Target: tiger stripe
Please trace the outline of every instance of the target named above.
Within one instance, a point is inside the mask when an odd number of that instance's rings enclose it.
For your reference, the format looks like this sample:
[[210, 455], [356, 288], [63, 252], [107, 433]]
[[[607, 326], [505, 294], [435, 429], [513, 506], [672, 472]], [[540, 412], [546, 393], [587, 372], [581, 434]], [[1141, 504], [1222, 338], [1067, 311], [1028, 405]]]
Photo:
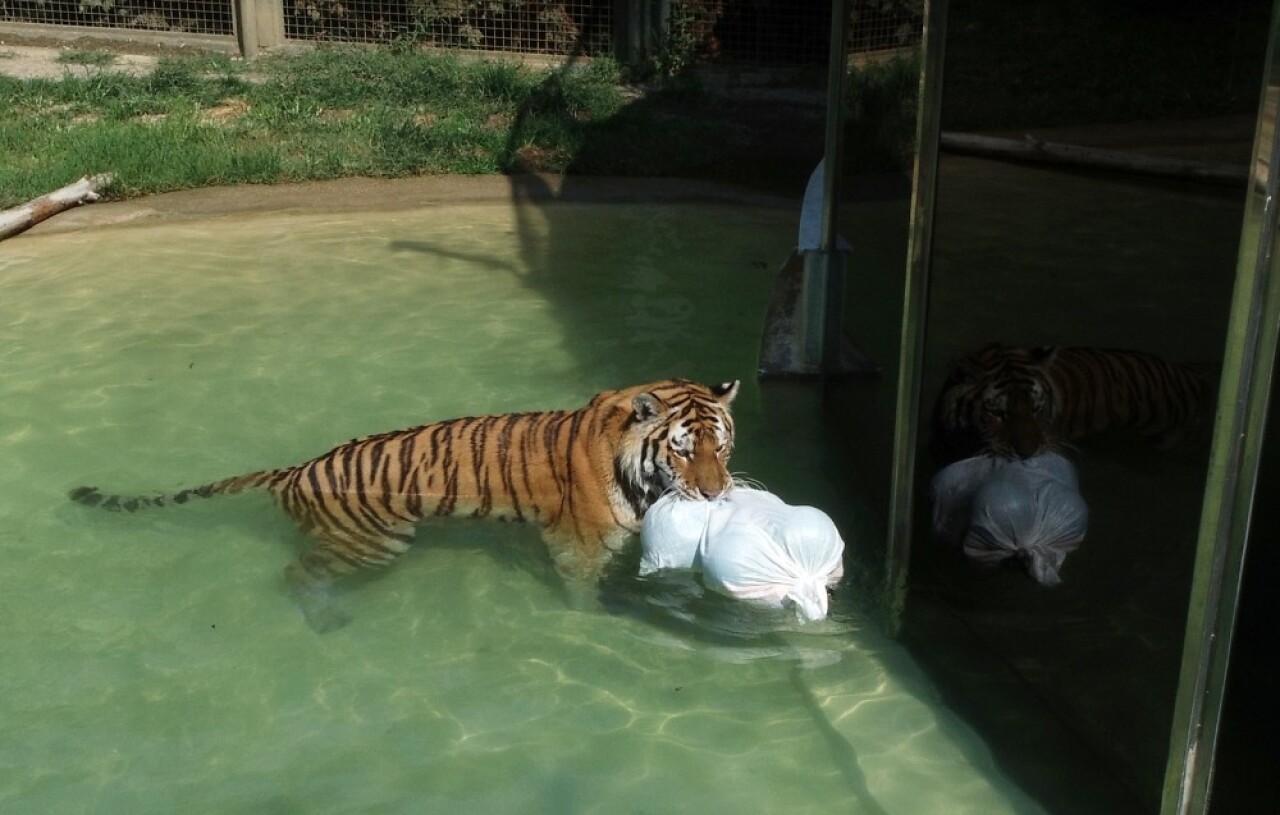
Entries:
[[1079, 347], [1017, 348], [991, 343], [963, 357], [952, 366], [934, 409], [934, 454], [945, 462], [987, 451], [1005, 457], [1026, 457], [1061, 448], [1065, 444], [1112, 428], [1129, 427], [1166, 449], [1183, 445], [1203, 424], [1212, 404], [1211, 387], [1195, 369], [1166, 361], [1150, 353], [1132, 350]]

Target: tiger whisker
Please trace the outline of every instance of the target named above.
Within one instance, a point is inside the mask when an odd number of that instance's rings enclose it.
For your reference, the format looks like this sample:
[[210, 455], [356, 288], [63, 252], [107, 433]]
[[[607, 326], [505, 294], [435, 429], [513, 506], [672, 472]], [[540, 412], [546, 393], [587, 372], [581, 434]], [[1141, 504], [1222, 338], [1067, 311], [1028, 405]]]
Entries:
[[732, 472], [731, 475], [733, 487], [744, 487], [768, 492], [768, 488], [758, 479], [749, 476], [744, 473]]

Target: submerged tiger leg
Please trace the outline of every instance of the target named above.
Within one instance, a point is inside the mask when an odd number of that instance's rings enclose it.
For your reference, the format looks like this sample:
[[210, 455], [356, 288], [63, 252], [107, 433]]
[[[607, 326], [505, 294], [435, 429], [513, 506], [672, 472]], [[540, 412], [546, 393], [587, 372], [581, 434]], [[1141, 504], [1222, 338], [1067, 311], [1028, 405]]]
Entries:
[[400, 554], [408, 549], [412, 538], [412, 528], [405, 524], [388, 530], [382, 535], [364, 535], [340, 534], [333, 531], [313, 528], [309, 531], [317, 542], [286, 567], [285, 574], [289, 588], [309, 626], [320, 634], [346, 625], [351, 618], [334, 599], [335, 582], [343, 576], [367, 567], [388, 565]]
[[600, 580], [614, 552], [627, 542], [630, 536], [623, 530], [600, 531], [595, 529], [574, 531], [552, 528], [543, 531], [543, 538], [549, 550], [555, 568], [563, 582], [567, 606], [576, 611], [597, 611], [603, 608], [600, 593]]

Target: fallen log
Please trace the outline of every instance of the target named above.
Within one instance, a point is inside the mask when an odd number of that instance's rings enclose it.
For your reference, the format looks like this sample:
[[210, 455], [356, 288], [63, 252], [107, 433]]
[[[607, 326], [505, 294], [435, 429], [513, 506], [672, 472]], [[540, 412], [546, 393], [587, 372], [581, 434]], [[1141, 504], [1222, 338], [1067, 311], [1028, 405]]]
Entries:
[[0, 240], [16, 235], [57, 214], [85, 203], [97, 201], [102, 190], [109, 186], [114, 178], [109, 174], [99, 174], [85, 177], [76, 182], [16, 207], [0, 212]]
[[1125, 171], [1172, 178], [1190, 179], [1223, 184], [1242, 185], [1248, 181], [1249, 171], [1248, 166], [1150, 155], [1042, 141], [1028, 134], [1022, 140], [943, 131], [940, 137], [940, 147], [949, 152], [1015, 160], [1045, 162], [1098, 169]]

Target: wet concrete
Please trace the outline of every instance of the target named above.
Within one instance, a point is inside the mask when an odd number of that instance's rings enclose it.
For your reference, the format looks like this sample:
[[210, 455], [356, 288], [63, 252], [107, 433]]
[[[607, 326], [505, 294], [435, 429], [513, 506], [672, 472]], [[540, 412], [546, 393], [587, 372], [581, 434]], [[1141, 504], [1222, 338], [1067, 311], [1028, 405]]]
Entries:
[[426, 176], [396, 179], [355, 178], [277, 185], [241, 185], [172, 192], [122, 201], [92, 204], [70, 210], [32, 228], [23, 235], [38, 235], [141, 222], [173, 221], [249, 213], [293, 213], [389, 211], [445, 204], [524, 201], [533, 203], [564, 202], [636, 203], [641, 202], [715, 202], [798, 209], [800, 200], [760, 193], [750, 189], [694, 180], [634, 178], [579, 177], [542, 174], [504, 176]]

